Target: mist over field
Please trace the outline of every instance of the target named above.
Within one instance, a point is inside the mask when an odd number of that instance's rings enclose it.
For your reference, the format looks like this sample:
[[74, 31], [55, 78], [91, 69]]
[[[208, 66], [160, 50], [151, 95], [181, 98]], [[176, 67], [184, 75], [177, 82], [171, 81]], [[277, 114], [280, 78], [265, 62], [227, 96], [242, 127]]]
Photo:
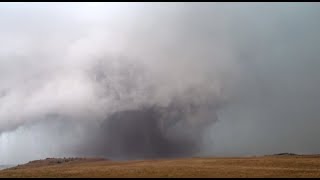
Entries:
[[200, 156], [238, 156], [270, 154], [282, 152], [305, 153], [320, 153], [320, 142], [316, 140], [319, 135], [320, 79], [319, 69], [320, 25], [320, 6], [316, 3], [2, 3], [0, 9], [0, 164], [11, 164], [49, 157], [100, 156], [112, 159], [139, 159]]

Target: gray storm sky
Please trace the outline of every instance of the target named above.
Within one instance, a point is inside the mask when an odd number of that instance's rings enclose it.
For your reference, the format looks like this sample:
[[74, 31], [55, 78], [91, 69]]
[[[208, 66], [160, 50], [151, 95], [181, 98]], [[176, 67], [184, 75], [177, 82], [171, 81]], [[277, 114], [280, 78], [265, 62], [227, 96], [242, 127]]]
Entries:
[[[205, 133], [203, 155], [253, 155], [283, 152], [306, 153], [320, 153], [319, 135], [320, 85], [320, 35], [320, 3], [0, 3], [0, 164], [17, 163], [50, 156], [72, 156], [67, 150], [84, 142], [91, 133], [87, 128], [112, 112], [137, 107], [142, 104], [156, 104], [165, 105], [176, 96], [198, 103], [208, 101], [225, 101], [218, 113], [218, 121]], [[96, 84], [89, 72], [97, 66], [109, 74], [111, 85], [120, 92], [122, 99], [118, 100], [108, 93], [102, 95], [106, 87]], [[122, 76], [121, 72], [125, 72], [132, 67], [142, 68], [146, 75], [140, 79], [134, 75]], [[130, 77], [126, 80], [135, 84], [133, 90], [127, 93], [123, 79]], [[68, 121], [50, 120], [51, 114], [58, 114]], [[197, 89], [194, 94], [185, 93], [191, 88]]]

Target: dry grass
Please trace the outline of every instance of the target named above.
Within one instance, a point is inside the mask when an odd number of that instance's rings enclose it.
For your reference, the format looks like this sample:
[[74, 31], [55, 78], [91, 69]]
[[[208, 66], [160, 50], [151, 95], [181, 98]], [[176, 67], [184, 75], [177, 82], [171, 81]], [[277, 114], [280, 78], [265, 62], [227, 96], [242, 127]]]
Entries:
[[13, 168], [0, 171], [0, 177], [320, 177], [320, 156], [291, 156], [272, 156], [241, 158], [192, 158], [186, 159], [154, 160], [138, 161], [116, 162], [105, 160], [78, 161], [53, 164], [43, 164], [40, 166], [30, 165], [20, 166]]

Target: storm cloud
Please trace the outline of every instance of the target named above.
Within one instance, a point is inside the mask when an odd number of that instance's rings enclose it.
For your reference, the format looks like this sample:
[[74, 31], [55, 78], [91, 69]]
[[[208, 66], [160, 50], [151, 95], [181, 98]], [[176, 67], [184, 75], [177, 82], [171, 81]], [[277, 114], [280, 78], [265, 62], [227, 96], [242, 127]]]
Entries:
[[317, 72], [319, 65], [319, 39], [317, 35], [320, 25], [317, 20], [320, 16], [319, 5], [315, 3], [4, 3], [0, 10], [0, 147], [0, 163], [13, 163], [53, 156], [101, 156], [118, 159], [136, 159], [207, 155], [250, 155], [272, 153], [282, 151], [298, 153], [319, 153], [320, 144], [316, 140], [318, 133], [319, 81]]

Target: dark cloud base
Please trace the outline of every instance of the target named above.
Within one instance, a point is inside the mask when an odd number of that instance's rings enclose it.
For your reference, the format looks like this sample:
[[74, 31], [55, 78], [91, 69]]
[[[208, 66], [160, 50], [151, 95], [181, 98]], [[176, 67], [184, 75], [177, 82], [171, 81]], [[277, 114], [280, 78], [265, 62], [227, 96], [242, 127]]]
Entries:
[[191, 156], [201, 151], [201, 146], [203, 131], [207, 126], [206, 125], [214, 123], [217, 119], [214, 117], [204, 120], [207, 122], [202, 124], [192, 125], [186, 123], [187, 113], [183, 112], [185, 109], [179, 107], [175, 108], [171, 106], [164, 108], [156, 106], [150, 106], [132, 110], [120, 111], [113, 114], [103, 121], [98, 129], [96, 129], [92, 132], [90, 141], [86, 142], [81, 146], [77, 148], [77, 154], [88, 154], [96, 156], [102, 156], [115, 159], [138, 159], [161, 158], [165, 158]]

